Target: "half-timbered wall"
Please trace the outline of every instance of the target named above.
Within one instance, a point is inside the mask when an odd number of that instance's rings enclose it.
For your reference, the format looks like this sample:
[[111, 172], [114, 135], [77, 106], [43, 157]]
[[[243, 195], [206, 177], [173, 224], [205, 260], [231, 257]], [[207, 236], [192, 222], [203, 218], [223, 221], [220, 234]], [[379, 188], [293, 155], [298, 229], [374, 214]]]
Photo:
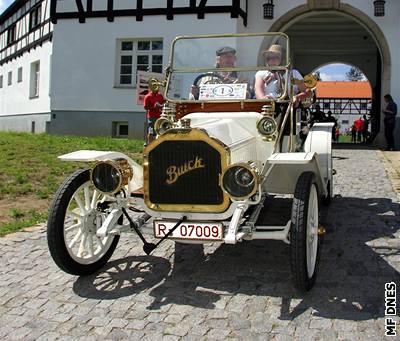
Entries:
[[33, 48], [40, 46], [45, 42], [52, 39], [52, 25], [50, 21], [50, 0], [29, 0], [19, 6], [21, 7], [0, 24], [0, 65], [1, 65], [19, 57], [24, 53], [29, 51]]
[[0, 130], [7, 130], [37, 132], [44, 132], [50, 120], [50, 87], [52, 40], [52, 24], [50, 20], [50, 0], [20, 0], [14, 2], [1, 16], [0, 37]]
[[354, 121], [361, 117], [365, 115], [369, 118], [371, 107], [371, 98], [335, 98], [337, 99], [329, 98], [318, 98], [316, 104], [320, 105], [322, 111], [326, 114], [331, 111], [333, 115], [337, 120], [340, 127], [341, 132], [347, 132], [349, 128], [353, 125]]

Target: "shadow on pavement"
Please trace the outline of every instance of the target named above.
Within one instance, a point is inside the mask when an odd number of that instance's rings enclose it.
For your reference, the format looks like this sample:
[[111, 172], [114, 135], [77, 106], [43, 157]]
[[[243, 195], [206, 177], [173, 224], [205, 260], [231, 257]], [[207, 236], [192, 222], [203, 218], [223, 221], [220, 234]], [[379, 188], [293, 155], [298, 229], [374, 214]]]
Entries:
[[392, 255], [399, 252], [400, 242], [393, 247], [393, 235], [400, 227], [400, 206], [388, 199], [378, 198], [362, 199], [350, 197], [334, 198], [327, 215], [326, 234], [322, 249], [319, 271], [316, 285], [309, 293], [302, 295], [293, 288], [290, 271], [289, 246], [282, 242], [270, 241], [243, 242], [236, 245], [221, 245], [213, 253], [204, 255], [200, 245], [180, 245], [175, 257], [172, 272], [170, 263], [162, 258], [151, 256], [129, 257], [108, 263], [102, 272], [91, 276], [79, 278], [74, 285], [74, 291], [81, 296], [99, 299], [107, 299], [128, 296], [144, 291], [154, 300], [147, 308], [156, 310], [167, 304], [178, 304], [209, 309], [215, 308], [215, 303], [227, 295], [231, 296], [237, 294], [276, 297], [282, 298], [280, 319], [292, 320], [310, 308], [315, 309], [314, 315], [329, 318], [356, 320], [365, 320], [384, 316], [384, 287], [386, 282], [400, 282], [400, 273], [383, 259], [382, 255]]

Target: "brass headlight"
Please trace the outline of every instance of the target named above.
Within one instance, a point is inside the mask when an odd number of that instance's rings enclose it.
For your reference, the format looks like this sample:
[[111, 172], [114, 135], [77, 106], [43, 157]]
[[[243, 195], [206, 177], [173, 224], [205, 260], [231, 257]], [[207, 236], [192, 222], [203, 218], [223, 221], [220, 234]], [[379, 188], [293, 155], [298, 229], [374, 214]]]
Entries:
[[155, 132], [156, 130], [157, 135], [163, 135], [166, 131], [170, 130], [173, 126], [172, 122], [166, 118], [162, 117], [161, 117], [155, 122], [154, 126]]
[[258, 176], [255, 170], [247, 164], [241, 163], [237, 164], [234, 164], [226, 168], [222, 175], [222, 187], [225, 192], [227, 192], [230, 197], [235, 200], [243, 200], [248, 198], [255, 194], [258, 186]]
[[133, 171], [131, 167], [126, 159], [118, 159], [114, 160], [99, 161], [95, 164], [91, 171], [91, 181], [96, 189], [102, 193], [109, 194], [113, 194], [118, 192], [122, 187], [127, 185], [133, 176]]

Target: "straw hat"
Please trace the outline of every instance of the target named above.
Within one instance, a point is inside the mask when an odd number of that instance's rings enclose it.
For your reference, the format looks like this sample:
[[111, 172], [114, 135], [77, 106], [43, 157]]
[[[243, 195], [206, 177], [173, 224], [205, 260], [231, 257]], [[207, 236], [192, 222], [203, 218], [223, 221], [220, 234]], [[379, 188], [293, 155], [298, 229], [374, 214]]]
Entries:
[[268, 50], [265, 50], [262, 52], [265, 57], [267, 57], [271, 55], [280, 55], [278, 56], [282, 57], [284, 51], [282, 46], [277, 44], [273, 44], [275, 45], [271, 45]]

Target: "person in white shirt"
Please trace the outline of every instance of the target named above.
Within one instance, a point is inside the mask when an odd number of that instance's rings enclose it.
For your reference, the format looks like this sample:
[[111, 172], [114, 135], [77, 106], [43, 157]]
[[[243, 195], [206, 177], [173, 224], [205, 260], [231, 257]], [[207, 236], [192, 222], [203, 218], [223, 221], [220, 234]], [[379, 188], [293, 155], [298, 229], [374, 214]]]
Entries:
[[[285, 87], [284, 77], [281, 71], [259, 70], [255, 76], [255, 93], [257, 99], [278, 99], [284, 92], [284, 85]], [[267, 50], [263, 52], [265, 59], [266, 65], [271, 66], [279, 66], [281, 63], [284, 55], [284, 51], [281, 45], [274, 44]], [[290, 78], [292, 78], [300, 82], [296, 82], [293, 88], [294, 102], [297, 104], [303, 98], [308, 96], [306, 93], [306, 88], [303, 82], [301, 82], [303, 78], [297, 70], [293, 69], [291, 70]]]

